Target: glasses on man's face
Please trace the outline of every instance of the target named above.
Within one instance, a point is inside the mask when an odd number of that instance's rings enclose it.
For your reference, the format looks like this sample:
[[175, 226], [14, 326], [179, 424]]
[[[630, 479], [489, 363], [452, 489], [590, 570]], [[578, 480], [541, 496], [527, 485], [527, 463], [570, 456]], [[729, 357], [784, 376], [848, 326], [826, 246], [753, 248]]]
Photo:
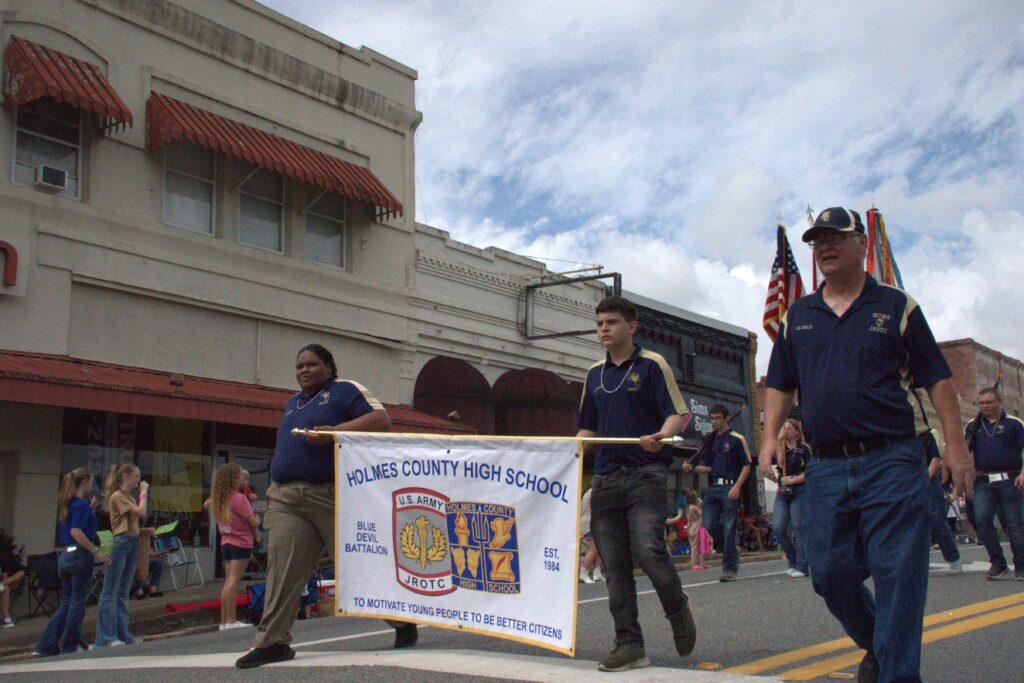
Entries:
[[812, 249], [816, 249], [828, 246], [838, 246], [854, 235], [850, 234], [841, 234], [821, 238], [813, 240], [809, 244]]

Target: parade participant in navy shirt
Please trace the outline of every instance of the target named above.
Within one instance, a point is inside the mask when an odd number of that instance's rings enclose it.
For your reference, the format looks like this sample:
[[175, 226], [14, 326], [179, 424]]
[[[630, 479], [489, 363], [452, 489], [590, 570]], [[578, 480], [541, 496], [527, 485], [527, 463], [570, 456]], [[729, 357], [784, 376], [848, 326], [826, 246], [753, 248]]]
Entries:
[[724, 556], [720, 581], [725, 582], [735, 581], [738, 570], [738, 554], [736, 548], [736, 528], [740, 497], [751, 468], [752, 459], [745, 437], [729, 428], [727, 409], [717, 403], [709, 410], [709, 416], [715, 436], [703, 451], [702, 463], [694, 467], [688, 462], [683, 464], [684, 471], [695, 470], [699, 473], [707, 474], [709, 486], [703, 497], [702, 510], [703, 524]]
[[[294, 658], [290, 630], [297, 616], [300, 596], [325, 547], [334, 558], [335, 501], [333, 437], [329, 435], [296, 436], [291, 433], [293, 428], [321, 430], [382, 432], [390, 429], [390, 420], [382, 404], [364, 387], [354, 381], [337, 379], [337, 367], [331, 353], [321, 345], [311, 344], [299, 350], [296, 360], [296, 377], [302, 391], [288, 399], [278, 432], [270, 473], [272, 482], [267, 491], [268, 507], [264, 517], [264, 526], [269, 532], [268, 565], [265, 608], [252, 650], [236, 662], [237, 668], [249, 668]], [[413, 645], [417, 637], [415, 624], [396, 624], [396, 648]]]
[[663, 534], [667, 510], [667, 469], [672, 460], [671, 447], [660, 445], [659, 440], [679, 434], [691, 418], [667, 362], [659, 355], [636, 346], [632, 338], [637, 328], [637, 310], [632, 303], [620, 297], [608, 297], [599, 303], [596, 310], [598, 339], [607, 352], [605, 359], [594, 364], [588, 372], [582, 395], [578, 437], [639, 437], [639, 445], [602, 445], [596, 455], [591, 491], [591, 530], [598, 550], [606, 566], [610, 609], [616, 629], [615, 648], [597, 667], [603, 671], [620, 671], [649, 665], [638, 617], [634, 562], [649, 576], [670, 623], [677, 652], [686, 657], [696, 645], [696, 628], [681, 583], [669, 557]]
[[[946, 444], [943, 457], [952, 474], [956, 491], [971, 497], [974, 472], [960, 426], [959, 407], [950, 372], [918, 305], [904, 290], [879, 284], [863, 269], [868, 243], [859, 215], [842, 207], [823, 211], [802, 238], [812, 244], [814, 259], [826, 282], [815, 292], [796, 301], [784, 316], [772, 353], [766, 383], [764, 431], [776, 434], [799, 392], [802, 422], [814, 455], [805, 472], [808, 516], [807, 550], [813, 586], [856, 644], [866, 651], [857, 673], [860, 681], [919, 681], [922, 626], [929, 566], [928, 492], [923, 447], [918, 435], [927, 430], [921, 410], [912, 396], [913, 387], [926, 389], [941, 421]], [[769, 476], [776, 457], [776, 444], [765, 439], [759, 456], [761, 472]], [[868, 576], [874, 580], [874, 596], [863, 585]]]
[[805, 441], [801, 424], [798, 420], [791, 418], [785, 421], [779, 434], [777, 451], [785, 455], [778, 468], [778, 487], [773, 508], [772, 525], [773, 533], [786, 555], [789, 565], [788, 577], [793, 578], [803, 578], [809, 574], [804, 535], [806, 512], [804, 495], [805, 469], [812, 451]]
[[47, 624], [33, 654], [40, 656], [71, 653], [89, 650], [80, 639], [85, 610], [85, 602], [91, 587], [95, 562], [110, 565], [111, 557], [100, 550], [96, 517], [88, 501], [94, 487], [93, 477], [85, 467], [69, 471], [62, 479], [58, 499], [58, 540], [60, 544], [58, 563], [58, 572], [61, 582], [60, 605]]
[[[1022, 468], [1022, 449], [1024, 445], [1024, 424], [1019, 418], [1006, 415], [1001, 406], [1001, 398], [996, 388], [981, 389], [978, 395], [979, 415], [967, 425], [965, 430], [978, 472], [973, 503], [978, 536], [988, 552], [991, 565], [986, 576], [988, 580], [1024, 580], [1024, 523], [1022, 519], [1022, 501], [1024, 497], [1024, 472]], [[996, 513], [1009, 538], [1016, 572], [1010, 573], [994, 524]]]
[[[928, 463], [929, 492], [930, 502], [929, 517], [932, 539], [938, 544], [944, 560], [948, 563], [948, 570], [957, 573], [962, 572], [962, 562], [953, 533], [946, 521], [946, 516], [949, 506], [943, 486], [943, 476], [941, 462], [941, 454], [933, 429], [929, 430], [920, 436]], [[932, 569], [943, 569], [942, 565], [936, 565]], [[974, 494], [977, 495], [977, 487]]]

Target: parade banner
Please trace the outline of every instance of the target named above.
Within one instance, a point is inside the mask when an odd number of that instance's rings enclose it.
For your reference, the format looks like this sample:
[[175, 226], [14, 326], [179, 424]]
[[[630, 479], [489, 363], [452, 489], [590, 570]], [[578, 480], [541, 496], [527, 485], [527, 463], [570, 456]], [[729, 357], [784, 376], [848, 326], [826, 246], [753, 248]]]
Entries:
[[575, 629], [581, 469], [580, 444], [575, 438], [558, 438], [336, 433], [337, 551], [336, 581], [337, 615], [395, 619], [508, 639], [573, 655], [575, 650]]

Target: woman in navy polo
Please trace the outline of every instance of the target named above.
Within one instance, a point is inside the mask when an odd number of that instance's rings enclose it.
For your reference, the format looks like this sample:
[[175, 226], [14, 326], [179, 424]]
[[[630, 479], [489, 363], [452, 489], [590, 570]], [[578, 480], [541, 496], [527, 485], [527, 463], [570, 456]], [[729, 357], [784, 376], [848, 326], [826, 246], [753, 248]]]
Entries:
[[791, 418], [784, 422], [778, 438], [779, 450], [785, 453], [785, 466], [779, 468], [779, 486], [774, 505], [773, 520], [773, 534], [785, 553], [789, 564], [788, 575], [792, 578], [802, 578], [809, 574], [808, 563], [805, 553], [803, 533], [805, 515], [803, 493], [805, 477], [804, 471], [810, 456], [810, 448], [805, 442], [800, 422]]
[[85, 601], [90, 589], [94, 570], [94, 562], [110, 563], [112, 559], [98, 548], [97, 520], [88, 500], [94, 488], [93, 477], [85, 467], [79, 467], [64, 475], [59, 492], [58, 535], [61, 546], [58, 562], [58, 571], [61, 582], [61, 599], [59, 607], [50, 619], [33, 653], [38, 656], [72, 653], [89, 649], [81, 641], [81, 629], [84, 616]]
[[[274, 455], [270, 469], [271, 483], [267, 491], [268, 506], [263, 523], [269, 534], [268, 567], [265, 608], [253, 649], [235, 663], [238, 668], [250, 668], [273, 662], [291, 660], [295, 654], [290, 645], [290, 630], [297, 616], [300, 596], [325, 547], [334, 556], [335, 495], [333, 438], [329, 435], [295, 436], [292, 429], [382, 432], [390, 430], [390, 420], [382, 405], [366, 388], [354, 381], [338, 379], [337, 367], [331, 353], [321, 345], [311, 344], [300, 349], [296, 359], [296, 379], [302, 391], [288, 399], [277, 435]], [[396, 647], [411, 646], [417, 639], [416, 625], [396, 622]]]

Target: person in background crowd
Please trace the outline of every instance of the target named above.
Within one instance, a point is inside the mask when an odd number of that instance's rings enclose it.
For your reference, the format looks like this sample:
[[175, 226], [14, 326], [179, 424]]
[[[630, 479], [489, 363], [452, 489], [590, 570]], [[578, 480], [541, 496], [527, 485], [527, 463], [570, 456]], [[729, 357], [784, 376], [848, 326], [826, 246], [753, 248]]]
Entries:
[[[741, 494], [752, 465], [751, 455], [744, 436], [730, 429], [727, 410], [722, 404], [715, 404], [708, 412], [714, 434], [713, 439], [704, 451], [702, 463], [694, 467], [689, 461], [683, 464], [684, 471], [708, 474], [708, 488], [704, 493], [702, 514], [704, 524], [723, 556], [722, 572], [719, 581], [726, 582], [735, 581], [738, 571], [738, 554], [736, 546], [737, 521]], [[760, 539], [756, 532], [752, 538]]]
[[[866, 652], [858, 668], [858, 681], [920, 681], [920, 654], [929, 565], [928, 484], [920, 434], [927, 430], [923, 414], [907, 389], [908, 381], [927, 391], [941, 421], [946, 447], [943, 456], [952, 473], [956, 489], [971, 497], [974, 476], [973, 463], [964, 443], [956, 392], [949, 369], [919, 306], [904, 290], [880, 284], [864, 271], [868, 241], [858, 213], [841, 207], [824, 210], [802, 237], [812, 246], [814, 260], [825, 281], [816, 292], [798, 299], [788, 310], [781, 323], [772, 352], [765, 386], [764, 431], [776, 434], [799, 392], [802, 425], [814, 454], [806, 469], [807, 551], [813, 587], [853, 641]], [[777, 458], [775, 442], [766, 438], [758, 458], [761, 473], [770, 477]], [[869, 576], [874, 580], [874, 596], [863, 584]]]
[[948, 564], [948, 571], [962, 572], [962, 564], [960, 554], [956, 544], [956, 540], [945, 520], [945, 515], [950, 506], [942, 486], [941, 454], [935, 437], [934, 430], [930, 430], [920, 436], [928, 460], [929, 494], [930, 502], [929, 519], [932, 537], [939, 546], [943, 558]]
[[[102, 592], [99, 600], [96, 647], [117, 646], [130, 644], [135, 641], [129, 629], [130, 615], [128, 605], [130, 591], [135, 572], [141, 520], [147, 516], [149, 484], [142, 480], [139, 468], [132, 463], [112, 466], [106, 482], [106, 506], [110, 519], [110, 529], [113, 536], [113, 547], [110, 564], [106, 567]], [[135, 489], [139, 490], [138, 503], [132, 495]]]
[[240, 469], [240, 491], [246, 496], [250, 503], [254, 503], [258, 497], [256, 493], [248, 486], [251, 478], [251, 473], [245, 469]]
[[221, 556], [224, 564], [225, 580], [220, 596], [221, 608], [220, 631], [253, 625], [238, 621], [236, 615], [238, 590], [246, 568], [251, 560], [254, 544], [261, 541], [259, 530], [260, 520], [253, 510], [249, 499], [242, 491], [242, 470], [237, 464], [227, 463], [216, 470], [211, 485], [211, 509], [216, 520], [221, 549]]
[[775, 499], [772, 523], [772, 530], [776, 540], [783, 549], [789, 565], [788, 576], [792, 578], [803, 578], [809, 574], [803, 535], [805, 514], [803, 493], [805, 478], [804, 470], [810, 458], [810, 448], [805, 441], [799, 420], [789, 418], [784, 423], [778, 437], [778, 454], [781, 459], [777, 481], [779, 485]]
[[638, 615], [634, 563], [638, 564], [651, 581], [672, 629], [675, 647], [680, 656], [687, 656], [695, 647], [697, 631], [680, 579], [670, 559], [664, 538], [668, 467], [672, 460], [671, 447], [660, 443], [661, 439], [674, 436], [684, 430], [691, 417], [671, 370], [663, 357], [633, 344], [638, 314], [634, 303], [620, 297], [605, 297], [596, 308], [597, 338], [606, 351], [604, 359], [595, 363], [587, 373], [581, 403], [578, 437], [616, 437], [639, 438], [639, 445], [601, 445], [596, 455], [592, 483], [592, 529], [594, 540], [606, 567], [610, 608], [616, 631], [614, 648], [598, 665], [600, 671], [620, 671], [649, 665]]
[[144, 578], [139, 576], [138, 571], [132, 586], [132, 599], [142, 599], [148, 597], [160, 597], [164, 594], [158, 590], [162, 576], [163, 566], [163, 557], [169, 553], [169, 549], [163, 546], [160, 540], [154, 535], [155, 527], [140, 528], [140, 547], [145, 543], [150, 544], [150, 550], [146, 558], [148, 567]]
[[36, 657], [89, 650], [80, 639], [85, 610], [85, 602], [90, 590], [96, 561], [110, 565], [112, 558], [99, 549], [96, 517], [88, 501], [94, 488], [93, 477], [86, 468], [80, 466], [62, 477], [58, 498], [58, 519], [57, 530], [58, 540], [62, 547], [59, 551], [58, 572], [61, 583], [61, 598], [59, 607], [49, 620], [33, 652]]
[[712, 551], [712, 540], [703, 525], [701, 501], [696, 492], [691, 490], [685, 493], [687, 527], [686, 527], [691, 553], [691, 570], [707, 570], [706, 562]]
[[[264, 517], [264, 527], [269, 531], [268, 568], [265, 608], [256, 636], [254, 648], [236, 662], [238, 668], [250, 668], [294, 658], [290, 631], [297, 616], [301, 593], [324, 548], [335, 558], [335, 502], [333, 437], [329, 435], [294, 436], [292, 429], [383, 432], [390, 430], [390, 420], [384, 407], [366, 388], [354, 381], [340, 379], [333, 355], [323, 346], [312, 343], [299, 350], [295, 362], [296, 379], [302, 391], [288, 399], [278, 431], [270, 472], [271, 483], [267, 491], [268, 507]], [[411, 647], [418, 638], [417, 625], [389, 621], [396, 630], [395, 647]]]
[[25, 574], [24, 570], [19, 567], [11, 568], [0, 567], [0, 628], [8, 629], [15, 627], [15, 622], [10, 614], [10, 598], [13, 590], [21, 583], [24, 578]]
[[581, 540], [585, 549], [581, 564], [579, 580], [584, 583], [592, 583], [605, 580], [601, 572], [602, 561], [592, 537], [591, 528], [591, 499], [592, 489], [588, 488], [581, 499], [581, 515], [580, 528], [582, 536]]
[[[991, 565], [986, 577], [989, 581], [1010, 580], [1024, 581], [1024, 522], [1022, 518], [1022, 502], [1024, 498], [1024, 463], [1021, 458], [1024, 447], [1024, 422], [1002, 410], [1000, 393], [994, 388], [984, 388], [978, 394], [979, 414], [965, 428], [969, 446], [974, 455], [978, 474], [973, 501], [976, 530], [988, 553]], [[997, 514], [1010, 542], [1015, 571], [1011, 574], [994, 525], [994, 519]]]

